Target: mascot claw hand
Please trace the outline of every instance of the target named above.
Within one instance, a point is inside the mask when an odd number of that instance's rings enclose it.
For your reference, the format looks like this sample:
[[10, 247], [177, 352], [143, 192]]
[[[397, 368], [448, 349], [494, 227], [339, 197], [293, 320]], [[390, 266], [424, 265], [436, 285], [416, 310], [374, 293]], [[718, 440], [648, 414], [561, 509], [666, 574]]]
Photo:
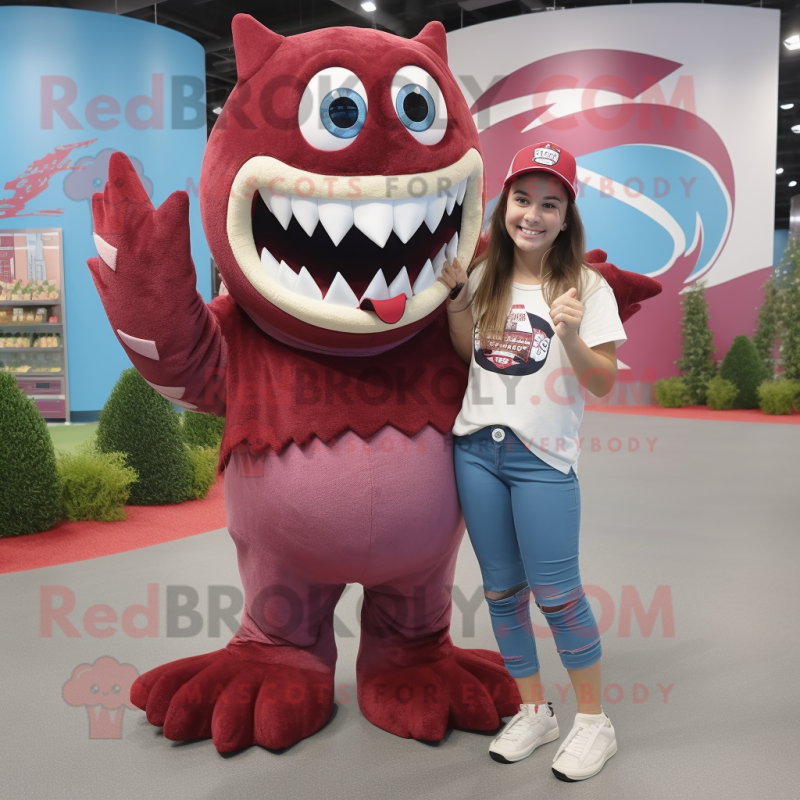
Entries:
[[[205, 370], [223, 367], [225, 344], [219, 335], [218, 326], [195, 287], [196, 275], [190, 251], [188, 194], [182, 191], [172, 193], [159, 209], [154, 209], [131, 163], [123, 153], [113, 153], [109, 163], [109, 179], [103, 193], [94, 195], [92, 201], [95, 243], [100, 257], [89, 259], [88, 264], [94, 281], [115, 332], [137, 368], [151, 385], [176, 404], [194, 410], [205, 387]], [[217, 396], [205, 410], [224, 416], [224, 406]]]
[[[169, 739], [212, 738], [220, 753], [255, 745], [282, 749], [317, 731], [331, 717], [336, 654], [333, 627], [335, 605], [349, 582], [364, 585], [360, 646], [356, 665], [358, 706], [372, 723], [398, 736], [440, 741], [448, 726], [485, 731], [498, 728], [500, 717], [514, 714], [521, 698], [498, 653], [455, 648], [449, 634], [456, 558], [465, 527], [456, 492], [450, 432], [466, 386], [466, 368], [450, 344], [444, 304], [448, 290], [436, 279], [446, 257], [468, 263], [478, 244], [483, 212], [483, 163], [477, 131], [447, 61], [444, 27], [433, 22], [411, 41], [371, 29], [341, 28], [282, 38], [244, 14], [232, 21], [239, 79], [210, 136], [201, 173], [200, 198], [205, 235], [229, 293], [206, 305], [197, 292], [189, 248], [187, 195], [178, 191], [155, 211], [125, 155], [112, 155], [106, 192], [93, 198], [97, 257], [88, 264], [115, 333], [139, 371], [163, 395], [185, 407], [227, 416], [219, 463], [225, 474], [227, 528], [236, 545], [245, 601], [240, 628], [224, 650], [162, 665], [138, 678], [130, 698]], [[622, 320], [656, 285], [602, 263], [618, 298]]]

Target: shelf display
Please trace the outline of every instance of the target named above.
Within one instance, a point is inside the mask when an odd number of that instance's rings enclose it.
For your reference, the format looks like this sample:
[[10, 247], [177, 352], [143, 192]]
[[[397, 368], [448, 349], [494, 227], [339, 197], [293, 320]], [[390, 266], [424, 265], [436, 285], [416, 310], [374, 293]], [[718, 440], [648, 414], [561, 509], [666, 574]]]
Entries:
[[12, 282], [7, 282], [0, 280], [0, 301], [8, 300], [26, 302], [35, 302], [41, 300], [59, 300], [61, 288], [45, 279], [34, 280], [20, 279]]
[[63, 373], [62, 360], [62, 351], [47, 352], [45, 348], [37, 351], [32, 348], [9, 348], [0, 353], [0, 371], [20, 373], [32, 372], [37, 373]]
[[17, 334], [9, 334], [0, 329], [0, 349], [23, 348], [50, 349], [60, 349], [62, 340], [60, 334], [56, 334], [48, 335], [32, 333]]
[[14, 307], [10, 308], [0, 306], [0, 324], [7, 323], [17, 324], [32, 323], [40, 323], [48, 321], [48, 307], [40, 307], [36, 308], [32, 306], [27, 308], [19, 307]]
[[15, 373], [19, 388], [34, 400], [42, 416], [48, 419], [69, 419], [67, 352], [63, 270], [62, 233], [61, 229], [0, 229], [0, 371]]

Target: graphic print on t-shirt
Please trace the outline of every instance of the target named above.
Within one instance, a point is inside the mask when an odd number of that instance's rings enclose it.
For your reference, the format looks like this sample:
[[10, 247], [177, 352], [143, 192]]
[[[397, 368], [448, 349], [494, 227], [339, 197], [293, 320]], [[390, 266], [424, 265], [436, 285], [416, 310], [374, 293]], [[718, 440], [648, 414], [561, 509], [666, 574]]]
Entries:
[[515, 304], [508, 315], [503, 336], [479, 336], [476, 329], [474, 342], [476, 363], [488, 371], [511, 375], [527, 375], [535, 373], [544, 366], [554, 332], [551, 326], [541, 317], [527, 312], [523, 304]]

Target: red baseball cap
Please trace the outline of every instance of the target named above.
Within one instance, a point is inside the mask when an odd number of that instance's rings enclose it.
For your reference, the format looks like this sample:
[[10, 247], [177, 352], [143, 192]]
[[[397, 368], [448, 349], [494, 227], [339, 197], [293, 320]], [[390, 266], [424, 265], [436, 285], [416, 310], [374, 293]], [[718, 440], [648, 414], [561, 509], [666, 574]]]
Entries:
[[518, 151], [511, 163], [508, 174], [504, 182], [504, 187], [521, 175], [536, 171], [543, 171], [557, 176], [565, 185], [573, 201], [577, 195], [577, 173], [576, 160], [572, 154], [552, 142], [543, 142], [530, 145]]

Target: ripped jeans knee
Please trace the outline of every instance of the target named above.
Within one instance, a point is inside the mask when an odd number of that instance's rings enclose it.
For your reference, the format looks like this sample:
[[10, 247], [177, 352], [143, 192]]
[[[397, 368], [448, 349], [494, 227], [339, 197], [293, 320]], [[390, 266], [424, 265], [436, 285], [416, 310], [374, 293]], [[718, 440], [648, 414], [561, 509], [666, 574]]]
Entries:
[[600, 659], [602, 653], [599, 630], [592, 611], [581, 585], [574, 589], [554, 596], [537, 598], [536, 603], [542, 612], [552, 632], [559, 656], [566, 669], [581, 669], [590, 666]]
[[494, 633], [502, 658], [509, 673], [515, 677], [525, 677], [536, 673], [540, 669], [530, 615], [530, 588], [526, 582], [511, 589], [499, 592], [485, 591]]

